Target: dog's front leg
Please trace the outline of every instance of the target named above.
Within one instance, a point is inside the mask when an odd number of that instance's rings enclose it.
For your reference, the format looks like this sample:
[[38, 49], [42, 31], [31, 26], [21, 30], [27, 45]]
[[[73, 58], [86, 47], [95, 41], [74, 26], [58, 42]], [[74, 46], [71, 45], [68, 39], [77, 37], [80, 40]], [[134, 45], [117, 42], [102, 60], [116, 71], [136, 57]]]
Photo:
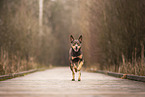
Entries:
[[79, 71], [79, 74], [78, 81], [81, 81], [81, 71]]
[[72, 81], [75, 81], [75, 74], [73, 70], [73, 65], [71, 63], [70, 70], [71, 68], [73, 78]]
[[74, 65], [75, 72], [77, 72], [77, 67], [75, 62]]
[[83, 57], [82, 53], [81, 55], [78, 56], [78, 58], [82, 59]]
[[78, 68], [76, 69], [79, 71], [80, 71], [83, 65], [83, 61], [82, 60], [79, 64]]
[[78, 65], [78, 69], [76, 69], [80, 72], [79, 73], [78, 81], [81, 81], [81, 71], [80, 71], [82, 67], [83, 63], [83, 61], [77, 63], [80, 65]]
[[73, 70], [72, 72], [73, 77], [72, 81], [75, 81], [75, 74]]
[[77, 57], [73, 57], [72, 55], [71, 59], [73, 60]]

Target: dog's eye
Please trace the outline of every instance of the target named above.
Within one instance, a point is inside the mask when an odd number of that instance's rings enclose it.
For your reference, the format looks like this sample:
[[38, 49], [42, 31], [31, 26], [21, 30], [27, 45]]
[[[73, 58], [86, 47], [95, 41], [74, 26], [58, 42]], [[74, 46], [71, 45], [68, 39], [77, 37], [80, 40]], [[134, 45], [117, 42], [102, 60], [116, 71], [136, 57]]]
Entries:
[[78, 46], [81, 46], [79, 45], [81, 44], [77, 43]]

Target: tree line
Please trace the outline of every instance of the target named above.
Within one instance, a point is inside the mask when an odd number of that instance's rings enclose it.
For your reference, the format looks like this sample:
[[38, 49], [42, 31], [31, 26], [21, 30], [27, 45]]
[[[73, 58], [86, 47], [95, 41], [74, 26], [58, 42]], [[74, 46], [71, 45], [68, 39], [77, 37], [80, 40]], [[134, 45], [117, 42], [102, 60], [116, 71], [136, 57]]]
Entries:
[[143, 0], [89, 0], [85, 0], [86, 2], [80, 0], [81, 8], [80, 6], [80, 11], [82, 15], [81, 24], [81, 28], [84, 33], [86, 40], [87, 43], [85, 51], [87, 59], [88, 64], [95, 66], [99, 69], [127, 73], [131, 73], [135, 74], [144, 75], [145, 66], [144, 61], [144, 56], [145, 34], [145, 28], [144, 24], [145, 18], [144, 19], [145, 13], [145, 1]]
[[58, 66], [58, 65], [62, 66], [67, 65], [69, 66], [68, 61], [69, 42], [69, 37], [70, 33], [75, 31], [73, 29], [77, 30], [76, 26], [74, 24], [77, 17], [76, 11], [77, 7], [75, 7], [76, 3], [76, 2], [72, 1], [58, 0], [43, 0], [43, 8], [42, 31], [40, 34], [39, 19], [39, 8], [39, 0], [1, 0], [0, 3], [0, 57], [1, 55], [0, 62], [0, 74], [7, 74], [17, 72], [34, 68], [39, 68], [43, 66], [49, 66], [53, 65]]

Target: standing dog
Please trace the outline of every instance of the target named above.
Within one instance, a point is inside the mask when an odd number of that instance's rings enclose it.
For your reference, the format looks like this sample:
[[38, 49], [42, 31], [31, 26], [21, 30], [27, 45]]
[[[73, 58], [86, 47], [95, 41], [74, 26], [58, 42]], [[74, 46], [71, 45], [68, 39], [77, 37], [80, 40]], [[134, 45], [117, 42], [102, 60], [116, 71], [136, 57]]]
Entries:
[[[81, 79], [81, 72], [80, 71], [84, 62], [83, 57], [82, 51], [81, 48], [82, 39], [82, 35], [80, 35], [79, 39], [75, 40], [74, 39], [72, 35], [70, 36], [71, 46], [71, 47], [69, 51], [69, 56], [70, 66], [70, 70], [71, 68], [73, 78], [72, 81], [75, 81], [75, 73], [76, 72], [79, 71], [79, 76], [78, 81], [82, 80]], [[75, 70], [75, 72], [73, 71]]]

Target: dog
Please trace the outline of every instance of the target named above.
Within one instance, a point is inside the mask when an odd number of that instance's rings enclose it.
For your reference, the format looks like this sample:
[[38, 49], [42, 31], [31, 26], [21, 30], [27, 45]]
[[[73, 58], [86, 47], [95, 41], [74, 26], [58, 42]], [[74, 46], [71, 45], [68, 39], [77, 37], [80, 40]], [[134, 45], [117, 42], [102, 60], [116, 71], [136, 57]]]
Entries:
[[[80, 71], [84, 63], [84, 61], [81, 47], [82, 39], [82, 35], [81, 35], [78, 37], [80, 38], [75, 40], [72, 35], [70, 35], [71, 49], [70, 47], [69, 54], [70, 68], [71, 69], [73, 78], [72, 81], [75, 81], [75, 73], [76, 72], [78, 71], [79, 73], [78, 81], [81, 81], [81, 71]], [[75, 72], [73, 71], [75, 70]]]

